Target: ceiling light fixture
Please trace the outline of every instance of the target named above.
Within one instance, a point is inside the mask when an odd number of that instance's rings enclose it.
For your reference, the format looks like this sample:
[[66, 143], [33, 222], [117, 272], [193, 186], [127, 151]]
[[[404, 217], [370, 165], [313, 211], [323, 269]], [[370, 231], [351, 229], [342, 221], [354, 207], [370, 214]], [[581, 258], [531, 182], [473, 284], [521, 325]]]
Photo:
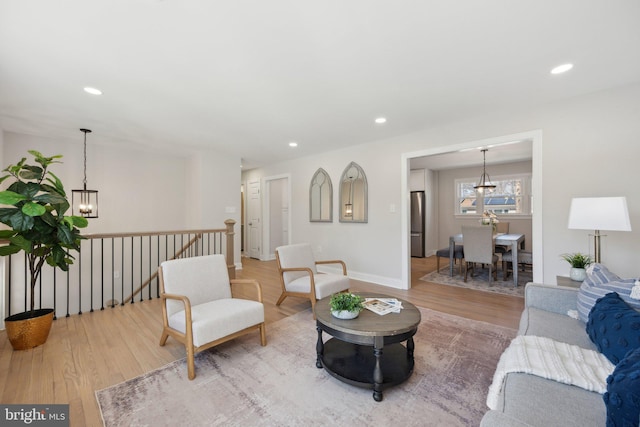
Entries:
[[86, 92], [93, 95], [102, 95], [102, 91], [98, 89], [91, 87], [85, 87], [84, 90]]
[[486, 153], [489, 149], [482, 149], [483, 157], [483, 172], [481, 176], [478, 184], [473, 188], [479, 191], [477, 192], [483, 193], [485, 189], [488, 190], [496, 189], [496, 185], [491, 184], [489, 175], [486, 172]]
[[98, 190], [87, 190], [86, 165], [86, 137], [87, 133], [91, 133], [92, 131], [88, 129], [80, 129], [84, 134], [84, 170], [83, 189], [79, 190], [72, 190], [72, 216], [77, 212], [84, 218], [98, 218]]
[[289, 146], [292, 147], [297, 147], [298, 145], [298, 143], [294, 141], [290, 142], [289, 141]]
[[383, 124], [386, 123], [387, 119], [383, 117], [379, 117], [375, 119], [375, 123], [379, 124]]
[[569, 63], [565, 63], [567, 64], [563, 64], [556, 67], [551, 70], [551, 74], [561, 74], [566, 72], [572, 69], [573, 68], [573, 64]]

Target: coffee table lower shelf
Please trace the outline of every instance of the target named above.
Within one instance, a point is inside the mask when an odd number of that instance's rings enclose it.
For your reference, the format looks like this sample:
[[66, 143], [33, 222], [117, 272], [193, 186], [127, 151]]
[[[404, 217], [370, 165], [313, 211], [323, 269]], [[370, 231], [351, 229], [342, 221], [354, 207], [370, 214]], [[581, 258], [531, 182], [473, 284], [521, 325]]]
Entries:
[[[336, 338], [332, 338], [324, 343], [323, 355], [318, 354], [317, 367], [323, 368], [334, 377], [351, 385], [375, 390], [374, 374], [376, 362], [376, 358], [373, 346], [355, 344], [343, 341]], [[378, 387], [382, 389], [402, 383], [411, 376], [414, 366], [414, 359], [405, 346], [400, 343], [385, 345], [381, 357], [379, 358], [383, 381]], [[382, 400], [381, 393], [378, 399]]]

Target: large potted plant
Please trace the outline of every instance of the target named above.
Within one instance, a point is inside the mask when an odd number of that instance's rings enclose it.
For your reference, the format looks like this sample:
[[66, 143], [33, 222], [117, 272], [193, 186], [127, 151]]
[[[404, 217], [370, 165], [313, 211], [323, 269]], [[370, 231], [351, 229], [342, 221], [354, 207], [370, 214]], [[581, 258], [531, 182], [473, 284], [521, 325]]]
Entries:
[[7, 173], [0, 178], [0, 184], [8, 179], [14, 179], [6, 190], [0, 193], [0, 222], [7, 225], [10, 229], [0, 230], [0, 237], [3, 243], [0, 247], [0, 256], [5, 256], [24, 251], [27, 261], [30, 277], [30, 310], [4, 318], [7, 335], [14, 349], [21, 350], [35, 347], [44, 343], [48, 336], [54, 314], [54, 309], [35, 309], [35, 289], [45, 263], [67, 272], [74, 259], [70, 252], [80, 250], [81, 235], [79, 229], [88, 226], [87, 218], [65, 215], [70, 207], [62, 182], [47, 168], [54, 163], [59, 163], [60, 155], [45, 157], [37, 151], [29, 150], [37, 164], [26, 164], [26, 158], [2, 171]]

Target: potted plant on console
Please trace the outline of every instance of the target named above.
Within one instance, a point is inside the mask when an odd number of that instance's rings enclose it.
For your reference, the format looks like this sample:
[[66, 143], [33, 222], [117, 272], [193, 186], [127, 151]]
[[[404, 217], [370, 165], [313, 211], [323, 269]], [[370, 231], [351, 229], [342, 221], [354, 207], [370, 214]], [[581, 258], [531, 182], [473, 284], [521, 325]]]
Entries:
[[79, 229], [88, 226], [87, 219], [79, 216], [64, 216], [70, 207], [62, 182], [47, 168], [54, 163], [59, 163], [60, 155], [45, 158], [40, 152], [29, 150], [37, 164], [27, 164], [25, 158], [3, 170], [6, 174], [0, 178], [0, 184], [8, 179], [14, 179], [6, 190], [0, 192], [0, 222], [10, 227], [0, 231], [0, 256], [7, 256], [24, 251], [27, 261], [30, 278], [30, 310], [9, 316], [5, 320], [7, 335], [14, 349], [21, 350], [32, 348], [44, 343], [48, 337], [55, 309], [45, 308], [35, 309], [35, 289], [45, 263], [55, 268], [67, 271], [74, 258], [69, 252], [80, 250], [81, 235]]
[[330, 301], [330, 309], [333, 316], [342, 319], [352, 319], [357, 317], [363, 308], [362, 299], [360, 296], [347, 292], [332, 294]]
[[590, 256], [580, 253], [570, 253], [561, 255], [561, 257], [571, 265], [570, 274], [570, 278], [575, 281], [584, 281], [586, 277], [586, 270], [587, 266], [593, 262]]

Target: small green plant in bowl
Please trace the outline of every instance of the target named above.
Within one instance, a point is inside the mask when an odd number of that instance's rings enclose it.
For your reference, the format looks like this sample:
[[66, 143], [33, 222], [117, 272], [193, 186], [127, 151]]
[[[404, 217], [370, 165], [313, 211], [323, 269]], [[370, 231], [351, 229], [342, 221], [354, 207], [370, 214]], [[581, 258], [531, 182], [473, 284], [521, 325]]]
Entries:
[[580, 253], [567, 253], [560, 256], [571, 265], [570, 274], [570, 278], [575, 281], [584, 281], [586, 277], [586, 267], [593, 262], [592, 258], [588, 255]]
[[338, 293], [331, 296], [330, 305], [330, 309], [333, 316], [342, 319], [352, 319], [358, 316], [361, 310], [364, 308], [362, 303], [363, 299], [359, 296], [352, 293]]
[[580, 268], [584, 269], [593, 262], [592, 258], [588, 255], [583, 254], [578, 252], [579, 253], [569, 253], [561, 255], [562, 258], [570, 264], [572, 268]]

